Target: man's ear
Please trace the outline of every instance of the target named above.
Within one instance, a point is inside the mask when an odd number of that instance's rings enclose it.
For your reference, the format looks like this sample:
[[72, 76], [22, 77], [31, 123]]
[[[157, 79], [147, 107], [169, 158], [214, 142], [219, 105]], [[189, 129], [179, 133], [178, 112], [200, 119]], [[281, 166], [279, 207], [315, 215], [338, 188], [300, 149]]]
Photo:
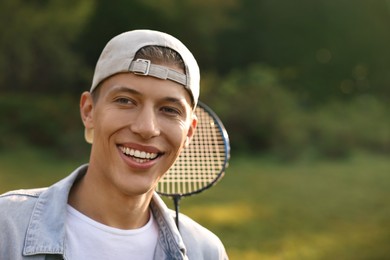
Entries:
[[197, 116], [194, 113], [192, 119], [192, 120], [188, 131], [185, 143], [185, 147], [188, 147], [195, 133], [197, 124], [198, 122]]
[[85, 128], [85, 138], [88, 143], [92, 143], [93, 141], [93, 130], [94, 126], [93, 121], [93, 112], [94, 104], [93, 99], [90, 92], [83, 92], [80, 99], [80, 110], [81, 118]]

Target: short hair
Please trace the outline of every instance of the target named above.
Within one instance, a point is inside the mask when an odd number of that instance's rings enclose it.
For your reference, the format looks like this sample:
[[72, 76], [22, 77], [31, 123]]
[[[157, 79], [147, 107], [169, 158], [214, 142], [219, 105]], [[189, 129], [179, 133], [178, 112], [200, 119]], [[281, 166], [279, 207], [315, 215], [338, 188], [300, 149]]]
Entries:
[[167, 47], [157, 46], [145, 46], [136, 52], [134, 59], [146, 59], [151, 61], [152, 63], [162, 65], [170, 65], [175, 66], [181, 69], [185, 72], [185, 65], [183, 60], [180, 55], [176, 51], [172, 49]]

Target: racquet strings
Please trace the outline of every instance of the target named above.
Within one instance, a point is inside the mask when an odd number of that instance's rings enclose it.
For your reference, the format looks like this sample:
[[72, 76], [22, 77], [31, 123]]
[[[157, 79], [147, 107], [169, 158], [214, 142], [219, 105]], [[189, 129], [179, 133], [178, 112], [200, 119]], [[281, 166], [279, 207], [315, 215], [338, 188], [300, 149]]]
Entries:
[[184, 149], [179, 157], [173, 166], [163, 177], [159, 182], [157, 186], [157, 192], [163, 195], [179, 195], [183, 196], [193, 194], [201, 191], [213, 185], [224, 173], [229, 154], [227, 135], [225, 130], [221, 123], [214, 114], [209, 112], [203, 107], [198, 105], [195, 112], [198, 118], [198, 124], [194, 135], [188, 147]]

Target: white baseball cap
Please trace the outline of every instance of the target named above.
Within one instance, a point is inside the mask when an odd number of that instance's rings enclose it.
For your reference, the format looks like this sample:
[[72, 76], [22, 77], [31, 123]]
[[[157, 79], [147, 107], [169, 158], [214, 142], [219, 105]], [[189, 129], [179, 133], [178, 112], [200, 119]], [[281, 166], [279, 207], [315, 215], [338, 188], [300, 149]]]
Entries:
[[[132, 72], [138, 75], [146, 75], [174, 81], [184, 86], [189, 92], [196, 106], [199, 97], [200, 85], [200, 74], [198, 65], [194, 57], [184, 44], [176, 38], [168, 34], [162, 32], [150, 30], [133, 30], [117, 35], [108, 42], [101, 54], [96, 65], [92, 85], [90, 91], [91, 92], [105, 79], [115, 74], [123, 72]], [[146, 46], [156, 46], [167, 47], [177, 52], [181, 57], [185, 65], [185, 75], [179, 72], [164, 66], [153, 64], [148, 60], [140, 59], [134, 60], [135, 52]]]

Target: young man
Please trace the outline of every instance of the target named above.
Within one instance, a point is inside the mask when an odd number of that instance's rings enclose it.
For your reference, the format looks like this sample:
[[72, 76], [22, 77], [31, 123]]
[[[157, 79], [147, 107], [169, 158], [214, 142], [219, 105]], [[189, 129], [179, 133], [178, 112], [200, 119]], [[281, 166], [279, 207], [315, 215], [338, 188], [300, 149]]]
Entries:
[[199, 68], [192, 54], [179, 40], [165, 33], [147, 30], [137, 30], [120, 34], [107, 43], [97, 63], [90, 92], [84, 92], [81, 97], [80, 108], [86, 140], [92, 144], [89, 164], [80, 167], [67, 177], [49, 188], [13, 191], [0, 196], [0, 259], [138, 259], [228, 259], [225, 250], [220, 240], [212, 233], [185, 216], [180, 217], [180, 233], [176, 226], [173, 214], [154, 191], [159, 180], [173, 164], [180, 153], [190, 141], [196, 127], [197, 119], [193, 112], [199, 96]]

